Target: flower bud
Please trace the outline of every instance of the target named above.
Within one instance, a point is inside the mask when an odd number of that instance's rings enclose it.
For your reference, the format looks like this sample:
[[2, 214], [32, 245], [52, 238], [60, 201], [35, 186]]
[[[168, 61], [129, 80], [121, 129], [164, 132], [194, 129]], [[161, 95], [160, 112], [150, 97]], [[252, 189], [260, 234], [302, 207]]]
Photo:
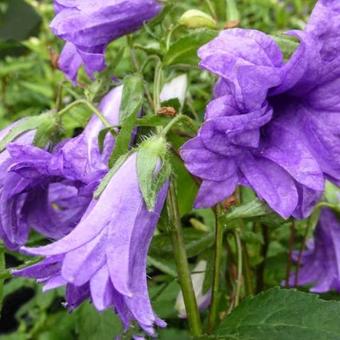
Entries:
[[214, 18], [213, 18], [209, 15], [203, 12], [198, 10], [193, 9], [187, 11], [183, 14], [179, 20], [179, 24], [186, 26], [190, 28], [200, 28], [202, 27], [215, 28], [217, 27], [217, 23]]

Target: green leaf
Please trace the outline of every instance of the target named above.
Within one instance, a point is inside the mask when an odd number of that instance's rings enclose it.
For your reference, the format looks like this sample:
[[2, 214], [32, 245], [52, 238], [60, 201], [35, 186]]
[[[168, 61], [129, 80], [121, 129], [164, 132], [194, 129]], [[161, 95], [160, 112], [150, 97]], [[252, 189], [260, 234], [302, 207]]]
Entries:
[[172, 154], [170, 157], [171, 161], [171, 165], [173, 170], [176, 175], [174, 178], [176, 184], [178, 200], [180, 215], [183, 216], [186, 214], [191, 212], [193, 207], [194, 201], [196, 197], [198, 188], [197, 184], [184, 165], [182, 160], [177, 156]]
[[246, 299], [238, 308], [221, 323], [216, 333], [218, 338], [228, 339], [259, 340], [267, 339], [274, 340], [300, 339], [307, 340], [332, 340], [340, 339], [340, 324], [339, 320], [340, 308], [340, 302], [322, 300], [316, 295], [301, 292], [291, 289], [287, 289], [273, 288], [254, 297]]
[[0, 152], [2, 152], [10, 142], [12, 142], [16, 139], [23, 134], [28, 131], [37, 129], [49, 121], [50, 121], [51, 117], [50, 113], [46, 113], [38, 116], [34, 116], [25, 118], [18, 122], [15, 126], [11, 128], [7, 134], [0, 142]]
[[165, 56], [164, 61], [166, 65], [182, 64], [186, 64], [197, 65], [198, 61], [197, 50], [203, 45], [217, 36], [217, 31], [210, 30], [206, 29], [198, 29], [193, 32], [179, 39], [174, 43], [170, 46], [169, 50]]
[[139, 126], [152, 127], [165, 126], [170, 122], [172, 118], [165, 117], [153, 115], [154, 114], [149, 114], [141, 118], [137, 119], [137, 121], [136, 125]]
[[132, 76], [127, 76], [124, 80], [124, 85], [121, 105], [120, 112], [120, 123], [121, 129], [116, 139], [115, 149], [112, 154], [110, 161], [110, 165], [112, 165], [117, 161], [119, 157], [128, 152], [132, 134], [134, 129], [138, 114], [141, 110], [143, 105], [144, 94], [144, 90], [143, 79], [139, 76], [134, 75]]
[[157, 259], [150, 256], [148, 256], [148, 264], [158, 269], [164, 273], [169, 275], [175, 278], [177, 278], [176, 266], [175, 265], [173, 261], [171, 262], [168, 260], [163, 258], [159, 258]]
[[267, 205], [264, 202], [257, 199], [252, 200], [252, 201], [236, 207], [234, 208], [228, 213], [223, 216], [224, 221], [230, 221], [236, 219], [250, 218], [262, 216], [270, 214], [271, 212]]
[[0, 16], [1, 21], [0, 30], [0, 39], [5, 40], [13, 40], [17, 41], [24, 40], [33, 35], [37, 33], [39, 26], [41, 22], [41, 18], [34, 9], [34, 8], [22, 0], [6, 0], [2, 1], [5, 5], [5, 10]]
[[[204, 233], [206, 232], [198, 231], [193, 229], [185, 228], [183, 232], [184, 236], [186, 250], [188, 258], [196, 256], [200, 254], [213, 245], [214, 241], [214, 232]], [[152, 241], [150, 251], [150, 255], [156, 258], [164, 257], [169, 258], [173, 256], [173, 248], [170, 241], [170, 236], [167, 234], [162, 234], [154, 237]]]
[[56, 140], [59, 131], [58, 127], [58, 123], [55, 115], [53, 114], [48, 114], [47, 112], [46, 117], [48, 118], [42, 120], [39, 126], [38, 127], [34, 137], [33, 144], [37, 146], [42, 148], [46, 146], [50, 140]]
[[79, 339], [94, 340], [100, 339], [103, 340], [112, 340], [122, 332], [122, 328], [119, 320], [112, 310], [107, 310], [102, 313], [98, 313], [90, 303], [84, 303], [77, 312], [77, 328]]

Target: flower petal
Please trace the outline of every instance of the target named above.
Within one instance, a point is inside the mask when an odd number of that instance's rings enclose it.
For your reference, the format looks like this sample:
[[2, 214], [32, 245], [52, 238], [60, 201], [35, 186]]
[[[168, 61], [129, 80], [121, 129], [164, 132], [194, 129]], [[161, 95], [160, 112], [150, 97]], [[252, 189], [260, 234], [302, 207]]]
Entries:
[[240, 163], [240, 168], [244, 175], [259, 197], [265, 200], [271, 208], [281, 215], [284, 218], [288, 218], [296, 208], [298, 201], [298, 195], [295, 183], [288, 173], [274, 163], [264, 158], [260, 157], [256, 158], [248, 152]]
[[231, 195], [232, 195], [235, 190], [238, 183], [238, 177], [235, 173], [233, 176], [223, 181], [218, 182], [214, 181], [210, 181], [206, 180], [202, 182], [200, 189], [196, 198], [195, 204], [195, 208], [208, 208], [213, 206], [218, 203], [223, 201]]

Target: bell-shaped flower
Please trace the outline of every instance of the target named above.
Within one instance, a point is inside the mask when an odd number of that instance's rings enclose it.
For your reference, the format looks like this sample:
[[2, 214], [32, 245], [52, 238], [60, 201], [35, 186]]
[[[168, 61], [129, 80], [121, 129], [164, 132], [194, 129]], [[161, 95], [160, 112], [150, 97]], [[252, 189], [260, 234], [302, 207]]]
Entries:
[[335, 182], [340, 182], [340, 107], [338, 98], [340, 94], [340, 6], [337, 0], [319, 0], [304, 31], [294, 31], [287, 33], [300, 41], [299, 45], [294, 53], [286, 62], [278, 45], [270, 36], [256, 30], [240, 29], [232, 29], [221, 32], [219, 36], [200, 49], [201, 67], [220, 77], [214, 89], [214, 98], [206, 108], [205, 121], [197, 136], [183, 146], [181, 154], [189, 171], [203, 180], [196, 202], [196, 207], [210, 207], [230, 196], [238, 185], [250, 186], [274, 210], [286, 219], [290, 216], [301, 218], [308, 216], [324, 190], [325, 178]]
[[51, 28], [54, 34], [67, 42], [59, 60], [59, 66], [69, 79], [76, 83], [79, 68], [84, 65], [86, 71], [89, 76], [93, 77], [94, 72], [101, 72], [105, 67], [105, 51], [108, 44], [114, 40], [122, 36], [137, 30], [142, 26], [144, 22], [152, 18], [158, 14], [162, 7], [157, 0], [98, 0], [94, 2], [93, 0], [55, 0], [55, 5], [56, 15], [51, 24]]
[[[68, 234], [79, 221], [90, 203], [92, 198], [93, 192], [102, 178], [108, 170], [108, 158], [114, 146], [114, 137], [110, 134], [106, 135], [103, 145], [103, 150], [100, 150], [98, 139], [99, 132], [103, 129], [103, 124], [95, 114], [82, 133], [76, 137], [63, 142], [56, 146], [54, 150], [50, 152], [28, 144], [14, 143], [7, 145], [7, 151], [10, 155], [11, 164], [2, 183], [3, 187], [0, 197], [0, 219], [5, 236], [13, 245], [23, 245], [27, 240], [30, 229], [33, 228], [45, 236], [54, 239], [58, 239]], [[120, 106], [122, 95], [122, 85], [112, 90], [104, 97], [99, 106], [99, 110], [112, 125], [118, 125], [119, 121]]]
[[167, 191], [167, 183], [163, 184], [156, 196], [156, 201], [153, 211], [147, 209], [139, 183], [137, 172], [137, 154], [133, 152], [114, 174], [98, 200], [94, 200], [81, 220], [71, 233], [59, 240], [49, 245], [36, 248], [21, 248], [25, 252], [46, 257], [41, 263], [16, 272], [16, 275], [35, 278], [48, 289], [66, 285], [67, 289], [66, 302], [72, 309], [85, 297], [89, 297], [99, 312], [111, 307], [116, 311], [126, 328], [135, 320], [149, 335], [154, 335], [154, 324], [162, 327], [166, 325], [154, 314], [148, 294], [146, 268], [147, 252], [165, 200]]

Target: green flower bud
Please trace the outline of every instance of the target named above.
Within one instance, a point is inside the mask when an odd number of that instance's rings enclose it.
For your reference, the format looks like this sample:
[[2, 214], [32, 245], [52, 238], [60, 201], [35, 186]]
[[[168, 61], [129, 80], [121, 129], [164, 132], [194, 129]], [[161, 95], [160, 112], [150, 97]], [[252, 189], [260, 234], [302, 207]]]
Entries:
[[213, 28], [217, 28], [217, 23], [214, 18], [213, 18], [209, 15], [199, 10], [192, 9], [187, 11], [183, 14], [179, 20], [179, 24], [186, 26], [190, 28], [199, 28], [204, 27]]

